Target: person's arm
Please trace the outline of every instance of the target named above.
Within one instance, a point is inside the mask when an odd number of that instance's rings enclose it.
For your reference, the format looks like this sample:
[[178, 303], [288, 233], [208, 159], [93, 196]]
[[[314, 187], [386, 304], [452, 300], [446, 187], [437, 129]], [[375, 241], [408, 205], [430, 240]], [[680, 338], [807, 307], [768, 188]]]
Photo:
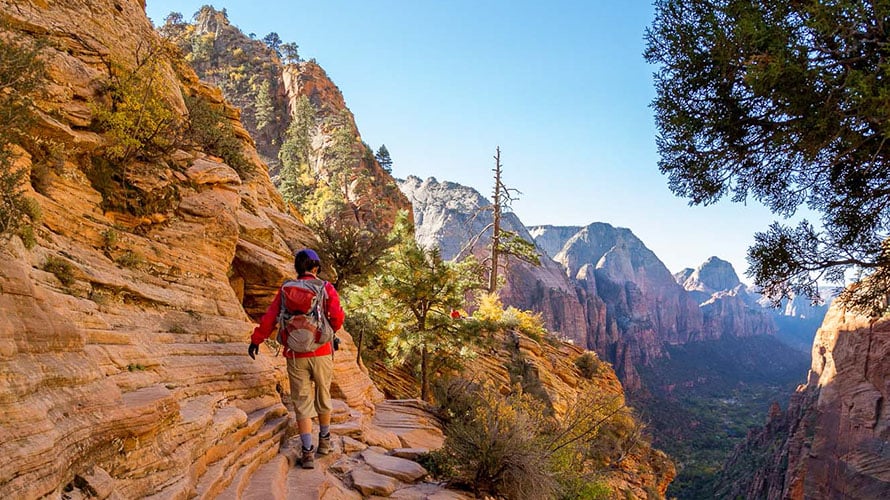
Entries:
[[255, 329], [251, 337], [251, 344], [260, 344], [269, 337], [276, 326], [278, 316], [280, 311], [281, 301], [281, 290], [279, 289], [273, 301], [261, 318], [259, 324]]
[[338, 293], [331, 283], [327, 282], [325, 288], [328, 298], [326, 306], [326, 313], [329, 323], [334, 331], [338, 331], [342, 327], [345, 317], [345, 313], [341, 306]]

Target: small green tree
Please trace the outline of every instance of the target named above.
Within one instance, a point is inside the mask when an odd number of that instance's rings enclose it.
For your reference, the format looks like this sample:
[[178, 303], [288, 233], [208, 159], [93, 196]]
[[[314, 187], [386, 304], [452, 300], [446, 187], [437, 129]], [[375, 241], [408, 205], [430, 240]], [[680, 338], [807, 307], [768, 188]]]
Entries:
[[366, 192], [372, 181], [370, 170], [358, 168], [360, 164], [360, 143], [349, 119], [348, 111], [344, 109], [334, 122], [336, 127], [333, 133], [333, 142], [328, 152], [326, 167], [328, 184], [331, 188], [350, 210], [356, 223], [360, 225], [364, 225], [359, 197], [362, 193]]
[[281, 44], [280, 50], [284, 64], [295, 64], [301, 61], [299, 54], [299, 49], [298, 44], [291, 42]]
[[481, 281], [473, 262], [453, 263], [443, 261], [437, 249], [426, 249], [419, 246], [413, 236], [413, 231], [406, 213], [402, 212], [397, 219], [392, 236], [398, 243], [390, 252], [381, 272], [371, 278], [367, 286], [350, 294], [351, 307], [375, 318], [378, 324], [384, 325], [383, 336], [386, 340], [388, 352], [395, 363], [418, 363], [421, 399], [430, 400], [430, 376], [443, 364], [470, 353], [471, 339], [463, 321], [455, 321], [449, 316], [452, 310], [462, 306], [467, 291], [481, 287]]
[[394, 242], [389, 235], [362, 227], [332, 215], [321, 221], [312, 221], [308, 224], [319, 240], [318, 250], [323, 254], [325, 261], [330, 263], [336, 271], [336, 280], [332, 282], [338, 290], [349, 285], [361, 285], [373, 273], [378, 270], [386, 250], [393, 246]]
[[220, 157], [230, 166], [238, 172], [243, 175], [248, 171], [249, 165], [243, 154], [241, 142], [235, 134], [234, 128], [224, 114], [220, 105], [215, 106], [200, 96], [193, 96], [185, 95], [184, 100], [189, 111], [189, 115], [184, 135], [185, 141], [203, 149], [208, 153]]
[[265, 79], [259, 86], [256, 92], [255, 103], [255, 113], [256, 127], [258, 131], [262, 131], [276, 121], [276, 115], [271, 90], [271, 82]]
[[307, 204], [310, 195], [319, 188], [319, 179], [317, 174], [310, 168], [311, 140], [312, 129], [316, 126], [315, 110], [306, 96], [300, 96], [296, 101], [291, 122], [286, 132], [279, 154], [281, 167], [278, 178], [278, 188], [284, 198], [295, 205], [306, 215], [313, 211], [308, 209]]
[[109, 77], [105, 89], [110, 98], [110, 106], [94, 103], [94, 127], [106, 134], [108, 144], [103, 153], [104, 157], [115, 164], [124, 165], [134, 159], [152, 160], [170, 152], [176, 147], [181, 136], [181, 119], [159, 90], [164, 79], [163, 55], [165, 50], [161, 44], [144, 43], [137, 48], [135, 66], [127, 67], [112, 61], [107, 62]]
[[389, 152], [385, 145], [381, 145], [375, 155], [376, 158], [380, 166], [388, 173], [392, 172], [391, 168], [393, 163]]
[[275, 32], [271, 32], [263, 38], [263, 42], [280, 57], [281, 55], [280, 49], [282, 41], [279, 35]]

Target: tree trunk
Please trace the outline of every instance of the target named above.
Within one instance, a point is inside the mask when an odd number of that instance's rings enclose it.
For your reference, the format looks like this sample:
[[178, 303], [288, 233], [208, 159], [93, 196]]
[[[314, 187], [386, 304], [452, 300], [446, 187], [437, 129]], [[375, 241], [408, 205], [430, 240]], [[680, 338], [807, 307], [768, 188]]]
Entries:
[[495, 293], [497, 288], [498, 265], [500, 224], [501, 214], [501, 175], [500, 150], [497, 146], [495, 158], [496, 164], [494, 171], [495, 175], [495, 185], [493, 195], [493, 231], [491, 243], [490, 258], [490, 262], [491, 268], [489, 278], [489, 285], [488, 289], [489, 293]]
[[421, 399], [424, 401], [430, 402], [430, 391], [428, 367], [428, 352], [426, 346], [424, 345], [421, 351]]

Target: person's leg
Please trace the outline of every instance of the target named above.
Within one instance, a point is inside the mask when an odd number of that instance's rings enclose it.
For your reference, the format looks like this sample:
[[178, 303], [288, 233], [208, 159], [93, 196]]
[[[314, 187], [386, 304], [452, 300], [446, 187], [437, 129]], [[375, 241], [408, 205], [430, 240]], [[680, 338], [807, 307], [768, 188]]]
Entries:
[[291, 388], [291, 397], [293, 401], [295, 413], [300, 434], [303, 453], [301, 463], [303, 468], [314, 468], [314, 456], [315, 450], [312, 445], [312, 418], [317, 415], [314, 403], [314, 389], [312, 380], [310, 358], [289, 358], [287, 362], [288, 376]]
[[320, 430], [319, 437], [318, 453], [324, 455], [333, 451], [330, 434], [330, 428], [332, 405], [330, 390], [333, 368], [333, 360], [331, 356], [320, 356], [313, 359], [313, 368], [312, 373], [315, 383], [315, 403], [314, 408], [318, 416]]

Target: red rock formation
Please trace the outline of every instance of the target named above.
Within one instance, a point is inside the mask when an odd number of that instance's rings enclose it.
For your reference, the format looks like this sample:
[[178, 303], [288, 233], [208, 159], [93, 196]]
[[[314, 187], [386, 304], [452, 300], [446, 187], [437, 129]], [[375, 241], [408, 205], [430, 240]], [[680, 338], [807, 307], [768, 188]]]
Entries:
[[[845, 312], [839, 304], [832, 304], [813, 345], [813, 359], [808, 383], [800, 388], [783, 415], [771, 417], [766, 427], [749, 437], [744, 447], [738, 450], [724, 469], [727, 495], [771, 499], [842, 498], [880, 499], [890, 497], [890, 417], [887, 404], [890, 393], [890, 319], [885, 318], [875, 321]], [[753, 463], [747, 457], [760, 455], [760, 459]]]
[[[328, 124], [335, 122], [334, 117], [346, 117], [346, 123], [340, 125], [350, 128], [357, 139], [356, 148], [365, 152], [354, 117], [347, 107], [339, 89], [328, 77], [325, 71], [313, 60], [285, 66], [283, 70], [284, 89], [289, 101], [289, 109], [295, 109], [296, 99], [306, 95], [316, 112], [316, 119], [319, 124], [312, 139], [313, 145], [313, 158], [310, 162], [319, 173], [326, 175], [326, 164], [330, 159], [326, 153], [334, 141], [333, 131]], [[360, 193], [354, 202], [361, 210], [360, 218], [365, 221], [374, 220], [385, 222], [377, 230], [388, 231], [392, 227], [384, 221], [393, 221], [397, 212], [404, 209], [411, 216], [411, 204], [405, 196], [398, 188], [394, 180], [379, 164], [373, 155], [361, 154], [359, 163], [355, 169], [370, 174], [371, 179], [364, 192]]]
[[[164, 497], [214, 496], [244, 467], [251, 470], [275, 454], [289, 425], [281, 392], [284, 384], [283, 360], [263, 348], [256, 362], [244, 354], [253, 322], [248, 314], [263, 310], [279, 282], [291, 272], [293, 248], [311, 245], [315, 236], [294, 218], [275, 190], [233, 108], [224, 103], [220, 91], [205, 85], [181, 64], [163, 59], [156, 89], [164, 100], [184, 112], [181, 89], [221, 107], [242, 142], [248, 166], [241, 173], [199, 150], [183, 149], [158, 160], [129, 162], [123, 174], [142, 193], [174, 186], [178, 196], [167, 206], [140, 216], [103, 210], [103, 196], [85, 175], [108, 138], [90, 129], [94, 102], [103, 102], [109, 62], [132, 68], [137, 50], [158, 41], [140, 0], [45, 2], [14, 2], [0, 0], [0, 16], [24, 36], [45, 37], [47, 44], [41, 55], [49, 65], [47, 92], [38, 103], [39, 122], [32, 136], [53, 139], [62, 151], [36, 192], [26, 181], [23, 194], [37, 202], [43, 215], [35, 226], [35, 246], [27, 248], [17, 236], [0, 235], [0, 457], [0, 498], [32, 498], [60, 495], [65, 487], [85, 484], [106, 496], [133, 498], [157, 495]], [[356, 364], [337, 360], [336, 393], [358, 410], [368, 411], [381, 396]], [[17, 151], [17, 167], [37, 176], [32, 143]]]

